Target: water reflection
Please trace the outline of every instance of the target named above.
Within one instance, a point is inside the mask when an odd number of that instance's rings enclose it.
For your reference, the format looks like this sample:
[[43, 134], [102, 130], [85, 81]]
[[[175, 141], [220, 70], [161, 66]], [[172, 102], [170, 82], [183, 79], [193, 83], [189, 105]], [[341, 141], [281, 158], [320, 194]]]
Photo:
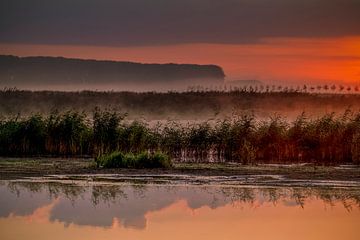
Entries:
[[[177, 204], [181, 205], [182, 210], [195, 212], [199, 210], [207, 209], [216, 213], [215, 209], [258, 209], [272, 207], [276, 209], [293, 208], [306, 210], [307, 206], [311, 209], [315, 203], [322, 207], [320, 211], [336, 207], [340, 207], [342, 213], [354, 214], [359, 218], [360, 200], [360, 191], [356, 188], [263, 188], [239, 187], [191, 186], [133, 185], [96, 185], [88, 183], [78, 184], [66, 184], [58, 182], [48, 183], [24, 182], [0, 182], [0, 219], [10, 219], [16, 217], [34, 216], [41, 213], [49, 223], [61, 223], [66, 229], [70, 226], [83, 226], [100, 227], [104, 229], [113, 228], [115, 223], [123, 228], [143, 231], [147, 228], [149, 215], [159, 213]], [[216, 220], [222, 220], [220, 215]], [[2, 223], [0, 220], [0, 229]]]

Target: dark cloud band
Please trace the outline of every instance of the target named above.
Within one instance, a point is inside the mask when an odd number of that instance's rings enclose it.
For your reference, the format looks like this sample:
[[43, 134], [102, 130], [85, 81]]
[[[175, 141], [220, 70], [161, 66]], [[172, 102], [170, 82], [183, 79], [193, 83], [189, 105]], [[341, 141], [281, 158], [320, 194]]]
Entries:
[[212, 43], [234, 43], [255, 42], [264, 37], [332, 37], [352, 35], [360, 35], [360, 0], [233, 0], [212, 1], [208, 0], [64, 0], [59, 1], [39, 0], [0, 0], [0, 42], [19, 43], [64, 44], [80, 44], [118, 46], [141, 45], [154, 45], [203, 42]]

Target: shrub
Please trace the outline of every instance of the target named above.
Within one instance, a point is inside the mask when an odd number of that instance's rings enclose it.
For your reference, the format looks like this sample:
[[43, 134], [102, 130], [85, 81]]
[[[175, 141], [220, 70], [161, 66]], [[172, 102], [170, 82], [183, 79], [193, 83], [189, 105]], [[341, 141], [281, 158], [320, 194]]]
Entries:
[[138, 154], [129, 153], [125, 154], [121, 152], [117, 151], [112, 153], [103, 155], [95, 159], [97, 167], [110, 168], [171, 168], [171, 163], [170, 158], [166, 155], [160, 152], [152, 154], [145, 152]]

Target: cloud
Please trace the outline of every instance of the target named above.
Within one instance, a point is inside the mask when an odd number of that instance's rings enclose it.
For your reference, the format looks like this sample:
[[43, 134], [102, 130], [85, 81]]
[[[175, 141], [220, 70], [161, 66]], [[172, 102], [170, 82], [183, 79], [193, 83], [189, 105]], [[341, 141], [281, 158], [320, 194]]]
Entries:
[[272, 0], [223, 0], [219, 1], [197, 0], [121, 0], [65, 0], [59, 1], [37, 0], [0, 0], [0, 42], [17, 43], [46, 44], [98, 45], [105, 46], [135, 46], [192, 43], [254, 43], [265, 37], [332, 37], [360, 35], [360, 0]]

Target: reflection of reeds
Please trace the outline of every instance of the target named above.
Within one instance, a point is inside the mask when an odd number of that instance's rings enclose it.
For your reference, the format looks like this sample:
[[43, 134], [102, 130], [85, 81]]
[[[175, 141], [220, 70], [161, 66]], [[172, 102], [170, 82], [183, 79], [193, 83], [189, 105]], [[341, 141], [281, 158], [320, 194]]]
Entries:
[[159, 151], [163, 152], [178, 161], [215, 162], [240, 162], [244, 164], [284, 162], [292, 163], [307, 162], [331, 164], [344, 163], [360, 163], [360, 114], [347, 111], [341, 116], [337, 117], [333, 114], [328, 114], [316, 119], [309, 119], [303, 114], [290, 124], [286, 122], [280, 117], [276, 116], [267, 121], [258, 121], [252, 116], [246, 115], [217, 122], [213, 124], [206, 122], [184, 126], [173, 122], [149, 128], [145, 123], [137, 121], [126, 124], [122, 121], [124, 117], [114, 112], [96, 110], [91, 121], [85, 115], [76, 112], [54, 113], [46, 117], [39, 115], [34, 115], [23, 119], [18, 117], [0, 121], [0, 156], [38, 156], [42, 155], [63, 156], [96, 156], [114, 151], [129, 152], [135, 154], [143, 152], [153, 153]]
[[[211, 198], [205, 198], [202, 205], [206, 205], [216, 207], [216, 203], [213, 202], [216, 198], [218, 206], [225, 204], [239, 204], [244, 203], [252, 205], [260, 203], [256, 201], [266, 202], [276, 204], [286, 204], [290, 206], [298, 206], [305, 208], [307, 202], [314, 199], [318, 199], [331, 206], [338, 204], [342, 204], [349, 212], [354, 208], [360, 208], [360, 195], [358, 188], [347, 188], [309, 187], [287, 187], [285, 188], [281, 187], [277, 188], [271, 187], [260, 188], [252, 187], [220, 187], [202, 186], [195, 189], [196, 192], [203, 193], [198, 196], [211, 196]], [[148, 202], [150, 196], [154, 196], [153, 191], [158, 191], [173, 199], [173, 201], [177, 201], [181, 198], [189, 201], [193, 193], [194, 189], [181, 186], [169, 186], [163, 185], [148, 187], [145, 185], [127, 185], [123, 186], [110, 184], [90, 186], [73, 184], [64, 184], [57, 182], [9, 182], [7, 185], [8, 190], [20, 197], [22, 192], [27, 191], [38, 194], [44, 193], [49, 195], [50, 198], [56, 198], [63, 197], [75, 204], [79, 200], [89, 197], [88, 201], [91, 201], [93, 205], [104, 204], [116, 204], [120, 201], [126, 200], [130, 203], [133, 199], [143, 199]], [[172, 204], [171, 198], [166, 204]], [[157, 202], [158, 199], [151, 199]]]

